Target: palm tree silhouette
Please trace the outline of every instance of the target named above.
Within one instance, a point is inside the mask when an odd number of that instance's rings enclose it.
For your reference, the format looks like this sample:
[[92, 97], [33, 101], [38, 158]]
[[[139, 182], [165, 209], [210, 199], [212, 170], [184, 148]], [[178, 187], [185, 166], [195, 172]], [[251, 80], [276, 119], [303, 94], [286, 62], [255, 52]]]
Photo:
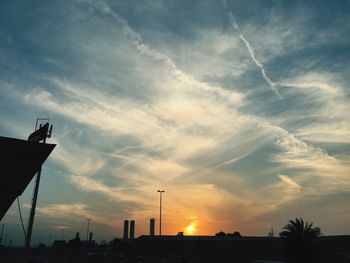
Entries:
[[313, 227], [313, 223], [305, 222], [304, 224], [304, 220], [301, 217], [300, 219], [296, 218], [295, 221], [289, 219], [289, 223], [282, 228], [283, 231], [279, 232], [281, 237], [285, 237], [289, 239], [299, 239], [297, 240], [304, 239], [314, 240], [317, 236], [321, 235], [321, 231], [319, 227]]
[[317, 262], [316, 249], [313, 242], [317, 236], [321, 235], [321, 231], [319, 227], [313, 227], [313, 223], [306, 222], [301, 218], [296, 218], [295, 221], [291, 220], [283, 227], [279, 235], [283, 238], [286, 238], [287, 250], [287, 257], [289, 262]]

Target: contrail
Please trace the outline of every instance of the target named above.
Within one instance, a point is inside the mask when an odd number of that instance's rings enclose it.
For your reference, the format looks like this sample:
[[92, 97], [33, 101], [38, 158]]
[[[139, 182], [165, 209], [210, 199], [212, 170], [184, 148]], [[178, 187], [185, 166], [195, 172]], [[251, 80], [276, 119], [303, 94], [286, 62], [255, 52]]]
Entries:
[[122, 17], [116, 12], [115, 12], [105, 3], [101, 1], [95, 1], [93, 6], [98, 10], [104, 14], [110, 15], [115, 18], [122, 27], [123, 33], [132, 41], [136, 48], [138, 52], [149, 57], [153, 58], [154, 60], [161, 61], [171, 69], [171, 74], [181, 81], [185, 82], [189, 84], [199, 86], [202, 90], [217, 94], [225, 98], [231, 103], [234, 104], [240, 103], [241, 99], [241, 94], [226, 90], [219, 86], [208, 85], [207, 83], [196, 80], [195, 78], [178, 68], [178, 67], [173, 59], [165, 54], [145, 44], [140, 34], [139, 34], [130, 27], [126, 19]]
[[[251, 58], [254, 62], [260, 69], [262, 75], [266, 82], [270, 87], [271, 90], [281, 99], [283, 99], [277, 87], [275, 82], [273, 82], [269, 76], [267, 76], [265, 69], [263, 65], [256, 57], [254, 51], [249, 42], [244, 36], [241, 32], [240, 29], [239, 25], [237, 23], [232, 11], [229, 11], [229, 16], [230, 22], [233, 27], [239, 34], [240, 39], [242, 40], [246, 47], [248, 51]], [[225, 0], [221, 2], [227, 10], [227, 2]]]

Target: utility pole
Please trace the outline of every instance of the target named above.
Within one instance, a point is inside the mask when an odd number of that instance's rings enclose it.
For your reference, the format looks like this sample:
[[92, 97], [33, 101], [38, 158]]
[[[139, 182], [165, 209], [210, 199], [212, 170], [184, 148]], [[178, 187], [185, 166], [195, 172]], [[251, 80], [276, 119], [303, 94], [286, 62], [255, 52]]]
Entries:
[[162, 216], [162, 194], [166, 191], [162, 190], [158, 190], [156, 191], [160, 193], [160, 217], [159, 232], [159, 236], [161, 236], [161, 232]]
[[61, 231], [61, 240], [65, 240], [63, 239], [64, 237], [64, 230], [66, 229], [62, 228]]
[[[35, 131], [29, 136], [28, 141], [32, 141], [40, 143], [41, 140], [45, 145], [46, 141], [46, 138], [50, 138], [52, 133], [52, 124], [49, 130], [49, 119], [45, 118], [39, 118], [36, 120]], [[40, 167], [37, 174], [35, 184], [33, 195], [32, 202], [29, 219], [25, 247], [30, 249], [30, 245], [31, 239], [33, 226], [37, 200], [39, 188], [41, 173], [41, 167]], [[40, 124], [39, 128], [37, 131], [37, 126], [39, 121], [44, 121], [48, 122], [44, 125]]]
[[1, 246], [3, 234], [5, 223], [3, 223], [1, 232], [0, 237], [0, 244]]
[[86, 219], [88, 223], [87, 224], [86, 240], [88, 240], [89, 233], [89, 229], [90, 221], [93, 219], [90, 218], [88, 218]]

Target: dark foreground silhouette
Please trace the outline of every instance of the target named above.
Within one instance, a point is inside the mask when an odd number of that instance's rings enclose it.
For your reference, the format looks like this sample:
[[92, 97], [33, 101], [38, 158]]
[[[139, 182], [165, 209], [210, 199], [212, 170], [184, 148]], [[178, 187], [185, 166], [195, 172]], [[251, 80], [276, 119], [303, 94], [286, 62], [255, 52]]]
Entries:
[[293, 263], [318, 263], [318, 256], [316, 243], [315, 241], [317, 237], [321, 235], [321, 230], [317, 227], [313, 227], [313, 223], [304, 222], [303, 218], [296, 218], [295, 221], [290, 220], [288, 224], [284, 226], [280, 235], [282, 237], [286, 239], [286, 253], [287, 261]]
[[[73, 239], [69, 242], [61, 241], [56, 241], [52, 247], [45, 247], [43, 244], [41, 247], [29, 249], [0, 247], [0, 262], [18, 263], [75, 262], [96, 262], [194, 262], [234, 262], [241, 263], [264, 262], [298, 262], [289, 260], [289, 250], [285, 250], [288, 245], [286, 238], [276, 237], [245, 237], [223, 236], [141, 236], [133, 240], [123, 239], [116, 239], [105, 245], [98, 245], [93, 241], [82, 241]], [[350, 256], [350, 236], [323, 236], [314, 238], [314, 262], [326, 263], [338, 263], [349, 262]], [[305, 258], [301, 258], [302, 262], [306, 262]]]
[[36, 173], [52, 151], [56, 145], [52, 144], [43, 144], [32, 141], [28, 141], [0, 136], [0, 164], [2, 176], [0, 186], [0, 221], [16, 198], [22, 194]]

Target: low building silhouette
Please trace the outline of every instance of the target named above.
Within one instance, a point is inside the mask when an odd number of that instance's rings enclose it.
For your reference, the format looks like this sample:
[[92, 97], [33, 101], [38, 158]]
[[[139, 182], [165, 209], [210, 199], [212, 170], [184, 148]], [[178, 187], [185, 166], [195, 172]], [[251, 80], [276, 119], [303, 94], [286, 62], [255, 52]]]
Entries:
[[[130, 240], [126, 241], [121, 239], [113, 244], [117, 245], [114, 248], [117, 253], [132, 258], [140, 256], [147, 262], [162, 262], [163, 259], [169, 262], [223, 262], [250, 263], [258, 260], [286, 262], [286, 247], [287, 243], [285, 239], [278, 237], [267, 237], [241, 236], [233, 233], [228, 235], [206, 236], [187, 236], [182, 234], [174, 236], [141, 236], [132, 241]], [[317, 238], [315, 242], [317, 249], [318, 259], [320, 263], [336, 263], [349, 262], [350, 256], [350, 236], [323, 236]]]

